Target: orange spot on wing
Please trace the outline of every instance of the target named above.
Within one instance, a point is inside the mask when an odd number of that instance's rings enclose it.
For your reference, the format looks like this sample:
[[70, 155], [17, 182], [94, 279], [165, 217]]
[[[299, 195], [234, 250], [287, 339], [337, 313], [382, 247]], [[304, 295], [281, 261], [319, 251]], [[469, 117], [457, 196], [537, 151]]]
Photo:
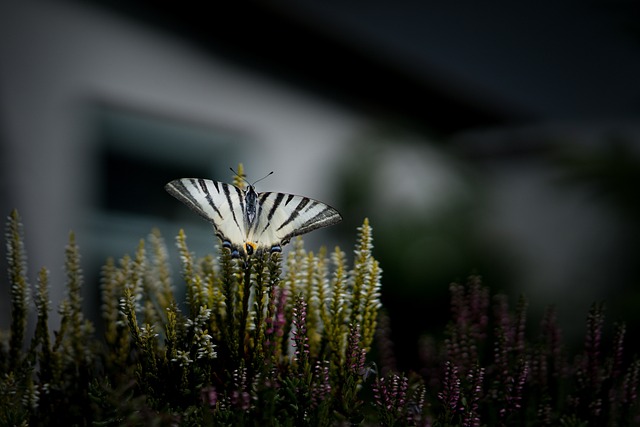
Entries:
[[246, 242], [245, 245], [246, 251], [248, 255], [252, 255], [256, 250], [257, 246], [256, 243], [252, 242]]

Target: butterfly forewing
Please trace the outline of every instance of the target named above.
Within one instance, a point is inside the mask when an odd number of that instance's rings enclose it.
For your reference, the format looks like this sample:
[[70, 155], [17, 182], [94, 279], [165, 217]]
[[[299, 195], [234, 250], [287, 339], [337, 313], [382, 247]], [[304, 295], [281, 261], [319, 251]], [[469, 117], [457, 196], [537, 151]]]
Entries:
[[244, 220], [244, 195], [242, 191], [233, 185], [210, 180], [190, 178], [185, 178], [172, 181], [165, 186], [168, 192], [204, 218], [213, 223], [221, 238], [235, 244], [242, 244], [246, 238], [246, 232]]
[[292, 237], [306, 233], [319, 228], [337, 223], [342, 219], [339, 213], [333, 208], [321, 202], [306, 197], [280, 193], [260, 193], [258, 199], [260, 207], [256, 223], [251, 229], [253, 238], [262, 246], [271, 246], [275, 244], [286, 244]]

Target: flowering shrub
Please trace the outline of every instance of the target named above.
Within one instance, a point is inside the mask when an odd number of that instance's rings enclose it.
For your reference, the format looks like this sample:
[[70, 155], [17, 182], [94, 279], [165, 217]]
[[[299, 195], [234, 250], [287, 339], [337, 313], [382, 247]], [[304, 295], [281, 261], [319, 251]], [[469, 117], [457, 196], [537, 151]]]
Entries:
[[[33, 290], [26, 272], [26, 255], [18, 213], [10, 214], [6, 231], [12, 321], [8, 335], [0, 337], [0, 425], [101, 425], [195, 425], [327, 426], [331, 425], [438, 426], [526, 425], [539, 426], [632, 425], [640, 422], [638, 399], [640, 360], [625, 353], [625, 324], [616, 324], [612, 339], [605, 339], [604, 307], [595, 303], [588, 315], [584, 349], [572, 358], [563, 346], [553, 310], [547, 312], [534, 339], [527, 337], [526, 301], [522, 298], [512, 311], [505, 296], [492, 296], [477, 276], [450, 287], [452, 319], [441, 342], [425, 338], [420, 347], [424, 366], [420, 372], [406, 374], [397, 371], [390, 336], [390, 319], [380, 310], [381, 268], [372, 255], [372, 231], [366, 219], [359, 229], [352, 268], [348, 267], [343, 250], [308, 252], [299, 238], [286, 257], [277, 252], [245, 261], [233, 259], [226, 248], [216, 256], [197, 257], [188, 249], [186, 236], [181, 231], [177, 238], [187, 301], [176, 301], [165, 244], [157, 231], [141, 242], [134, 255], [107, 261], [101, 276], [103, 329], [99, 335], [82, 313], [80, 254], [72, 233], [66, 251], [67, 295], [59, 308], [62, 323], [52, 336], [49, 332], [48, 315], [50, 310], [47, 269], [40, 270]], [[32, 292], [36, 317], [33, 337], [26, 337]], [[377, 361], [371, 360], [374, 337]]]
[[[640, 359], [625, 352], [625, 324], [614, 324], [612, 340], [605, 340], [605, 320], [603, 304], [594, 304], [588, 312], [584, 348], [571, 358], [562, 342], [554, 309], [548, 309], [533, 340], [527, 338], [526, 301], [522, 297], [512, 311], [505, 295], [491, 295], [478, 276], [471, 276], [466, 284], [450, 285], [452, 318], [447, 327], [444, 340], [438, 343], [426, 338], [421, 344], [421, 355], [424, 367], [419, 376], [404, 377], [390, 368], [385, 376], [374, 381], [374, 405], [378, 408], [379, 420], [383, 425], [496, 426], [616, 426], [640, 424], [640, 408], [638, 394]], [[388, 341], [388, 321], [381, 318], [378, 335], [382, 353], [392, 345]], [[393, 366], [393, 357], [386, 356], [381, 371], [385, 371], [385, 365]]]
[[10, 272], [12, 312], [10, 339], [0, 350], [0, 425], [47, 425], [64, 420], [66, 424], [134, 425], [155, 422], [182, 425], [331, 425], [338, 420], [357, 423], [364, 418], [360, 393], [366, 353], [372, 345], [379, 306], [380, 267], [372, 255], [372, 234], [367, 220], [359, 229], [353, 269], [346, 267], [346, 254], [337, 247], [329, 257], [324, 249], [318, 254], [306, 251], [300, 238], [284, 260], [279, 252], [242, 260], [234, 259], [226, 248], [217, 256], [198, 258], [189, 251], [184, 232], [177, 239], [186, 291], [186, 305], [176, 301], [169, 272], [167, 249], [157, 231], [139, 245], [135, 255], [107, 261], [102, 272], [102, 314], [105, 330], [102, 338], [96, 337], [92, 326], [82, 315], [82, 280], [78, 248], [72, 233], [66, 253], [67, 296], [60, 306], [61, 324], [53, 342], [49, 342], [47, 270], [41, 270], [36, 293], [37, 323], [34, 336], [25, 348], [25, 335], [30, 291], [20, 222], [16, 211], [10, 216], [6, 232]]

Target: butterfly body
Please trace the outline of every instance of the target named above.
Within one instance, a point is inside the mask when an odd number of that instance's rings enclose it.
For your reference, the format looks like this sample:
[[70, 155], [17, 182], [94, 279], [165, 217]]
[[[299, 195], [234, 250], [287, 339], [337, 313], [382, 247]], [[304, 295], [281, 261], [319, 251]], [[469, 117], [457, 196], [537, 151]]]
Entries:
[[335, 209], [323, 203], [306, 197], [282, 193], [263, 192], [258, 194], [251, 184], [243, 190], [233, 185], [216, 181], [194, 178], [184, 178], [169, 182], [165, 187], [168, 192], [207, 220], [212, 223], [223, 246], [230, 249], [232, 256], [245, 258], [264, 251], [277, 252], [293, 237], [339, 222], [342, 218]]

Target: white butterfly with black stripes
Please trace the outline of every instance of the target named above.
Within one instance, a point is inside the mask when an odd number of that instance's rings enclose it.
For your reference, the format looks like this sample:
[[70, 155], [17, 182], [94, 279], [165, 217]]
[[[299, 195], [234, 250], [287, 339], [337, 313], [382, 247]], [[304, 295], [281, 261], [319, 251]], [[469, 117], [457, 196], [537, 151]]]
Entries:
[[306, 197], [288, 194], [267, 192], [257, 193], [253, 185], [249, 185], [243, 190], [231, 184], [204, 179], [192, 178], [182, 178], [170, 182], [164, 187], [168, 192], [214, 225], [217, 236], [221, 239], [223, 247], [230, 248], [232, 256], [245, 258], [266, 251], [281, 252], [281, 246], [287, 244], [291, 238], [319, 228], [335, 224], [342, 220], [341, 215], [333, 208], [321, 202]]

